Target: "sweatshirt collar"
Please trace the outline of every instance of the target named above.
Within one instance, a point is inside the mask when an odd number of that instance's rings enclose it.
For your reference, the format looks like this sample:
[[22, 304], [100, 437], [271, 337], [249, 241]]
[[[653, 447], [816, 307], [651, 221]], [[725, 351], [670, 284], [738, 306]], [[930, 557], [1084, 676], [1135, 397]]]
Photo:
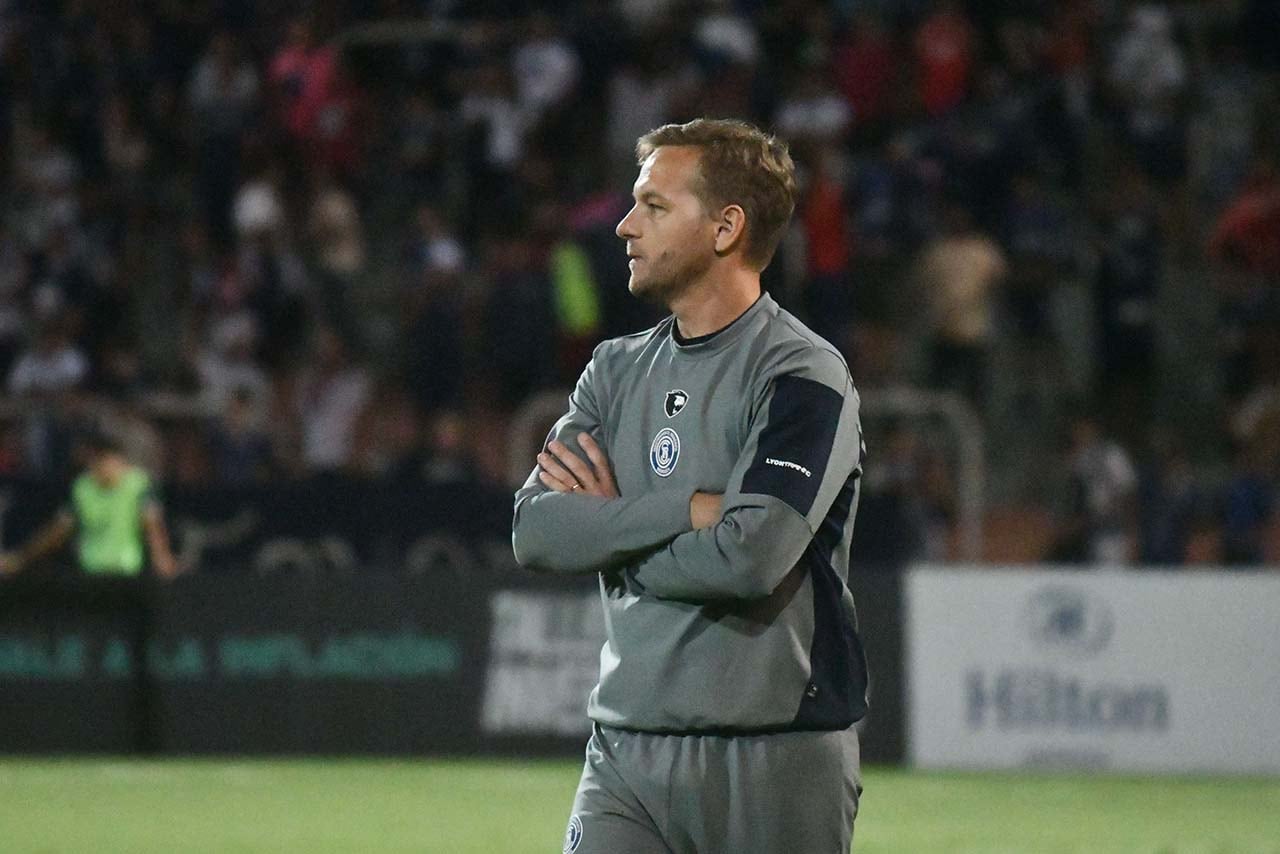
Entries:
[[669, 320], [671, 341], [677, 353], [691, 355], [698, 355], [720, 351], [729, 345], [743, 334], [744, 330], [751, 326], [750, 320], [774, 302], [766, 292], [762, 291], [756, 301], [741, 314], [727, 325], [713, 332], [692, 338], [684, 339], [679, 336], [676, 320], [673, 315]]

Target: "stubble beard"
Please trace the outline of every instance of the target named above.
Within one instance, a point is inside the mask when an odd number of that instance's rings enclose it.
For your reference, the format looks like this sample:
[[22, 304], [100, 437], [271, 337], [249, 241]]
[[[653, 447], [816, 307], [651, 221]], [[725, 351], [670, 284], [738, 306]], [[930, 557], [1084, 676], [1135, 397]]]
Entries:
[[674, 292], [678, 292], [679, 288], [674, 284], [670, 278], [659, 278], [651, 277], [639, 278], [632, 274], [628, 287], [631, 294], [642, 301], [647, 303], [666, 306]]
[[635, 297], [648, 303], [660, 305], [667, 308], [695, 282], [710, 265], [709, 260], [690, 258], [673, 267], [671, 257], [661, 259], [667, 262], [644, 278], [638, 278], [636, 272], [632, 272], [628, 285], [629, 292]]

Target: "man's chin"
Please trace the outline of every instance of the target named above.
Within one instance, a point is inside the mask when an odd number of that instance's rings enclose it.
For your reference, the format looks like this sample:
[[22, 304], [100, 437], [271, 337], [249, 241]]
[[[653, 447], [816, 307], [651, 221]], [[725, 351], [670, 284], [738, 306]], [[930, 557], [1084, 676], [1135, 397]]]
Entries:
[[665, 288], [659, 283], [640, 278], [632, 274], [628, 283], [628, 290], [633, 296], [646, 302], [662, 305], [665, 305]]

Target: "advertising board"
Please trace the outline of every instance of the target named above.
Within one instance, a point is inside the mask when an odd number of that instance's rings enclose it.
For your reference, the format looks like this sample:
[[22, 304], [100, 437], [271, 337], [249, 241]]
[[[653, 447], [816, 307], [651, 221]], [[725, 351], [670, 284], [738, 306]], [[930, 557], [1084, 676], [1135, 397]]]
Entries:
[[909, 757], [916, 766], [959, 768], [1081, 767], [1130, 772], [1280, 774], [1280, 575], [1217, 572], [1058, 571], [1054, 570], [919, 567], [910, 571], [906, 586], [906, 657]]

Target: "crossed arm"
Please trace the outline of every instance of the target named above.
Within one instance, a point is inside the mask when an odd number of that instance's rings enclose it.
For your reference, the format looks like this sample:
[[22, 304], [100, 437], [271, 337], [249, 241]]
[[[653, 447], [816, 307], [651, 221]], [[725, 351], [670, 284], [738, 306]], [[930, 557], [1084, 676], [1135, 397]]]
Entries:
[[[589, 433], [583, 432], [579, 437], [579, 443], [587, 458], [583, 460], [559, 440], [551, 440], [547, 452], [538, 453], [537, 459], [540, 469], [539, 480], [551, 490], [561, 493], [571, 493], [581, 490], [582, 494], [599, 496], [608, 499], [618, 498], [619, 494], [606, 455]], [[691, 529], [708, 528], [720, 520], [723, 495], [717, 493], [693, 492], [689, 505]]]
[[539, 454], [534, 474], [517, 494], [513, 530], [513, 547], [517, 561], [524, 566], [561, 575], [608, 571], [630, 563], [696, 526], [713, 525], [719, 518], [719, 496], [702, 492], [686, 493], [671, 490], [621, 497], [607, 457], [587, 429], [572, 429], [586, 425], [566, 424], [557, 430], [546, 451]]

